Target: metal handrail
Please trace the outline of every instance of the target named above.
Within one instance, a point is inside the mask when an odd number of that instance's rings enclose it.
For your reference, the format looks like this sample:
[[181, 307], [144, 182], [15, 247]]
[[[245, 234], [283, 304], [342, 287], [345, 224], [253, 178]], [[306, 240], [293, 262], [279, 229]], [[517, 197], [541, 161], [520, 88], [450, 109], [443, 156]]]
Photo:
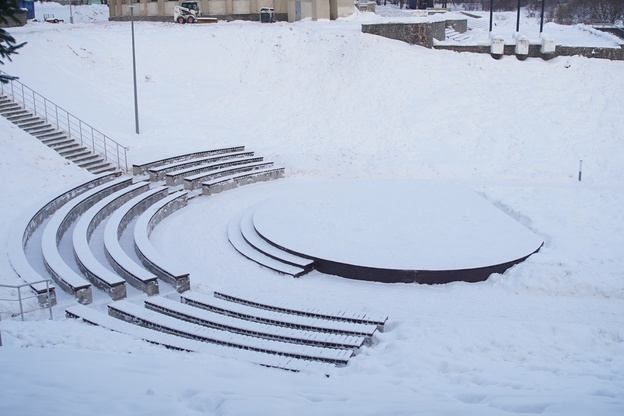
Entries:
[[[21, 292], [21, 288], [28, 286], [29, 287], [35, 284], [46, 282], [46, 294], [48, 299], [47, 303], [50, 315], [50, 319], [53, 319], [52, 311], [51, 292], [51, 287], [50, 285], [52, 281], [51, 279], [45, 279], [37, 281], [30, 282], [19, 285], [8, 285], [0, 284], [0, 288], [17, 289], [18, 293], [17, 299], [12, 298], [8, 298], [4, 299], [0, 298], [0, 301], [19, 302], [20, 312], [21, 320], [24, 321], [24, 313], [35, 311], [40, 309], [24, 310], [23, 301], [29, 299], [34, 298], [40, 296], [40, 294], [33, 294], [33, 295], [24, 297]], [[17, 316], [18, 314], [16, 313], [11, 316]]]
[[[7, 83], [0, 83], [0, 92], [30, 111], [36, 116], [43, 119], [53, 127], [66, 133], [71, 138], [82, 145], [88, 147], [93, 152], [102, 156], [108, 161], [114, 164], [122, 171], [128, 172], [128, 166], [127, 155], [128, 147], [122, 145], [73, 115], [51, 101], [42, 96], [16, 79], [12, 79]], [[0, 70], [0, 74], [7, 74]]]

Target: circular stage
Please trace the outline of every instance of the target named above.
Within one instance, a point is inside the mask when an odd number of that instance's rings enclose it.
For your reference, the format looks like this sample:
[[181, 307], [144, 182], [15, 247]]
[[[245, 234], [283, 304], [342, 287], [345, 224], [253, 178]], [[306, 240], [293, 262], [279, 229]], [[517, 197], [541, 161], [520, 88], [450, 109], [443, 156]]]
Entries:
[[253, 215], [253, 225], [257, 233], [271, 244], [288, 252], [314, 260], [314, 268], [324, 273], [355, 279], [385, 282], [445, 283], [453, 281], [482, 281], [493, 273], [500, 273], [539, 250], [544, 241], [471, 190], [445, 183], [427, 181], [370, 179], [366, 180], [333, 180], [310, 183], [293, 192], [266, 201], [258, 206]]

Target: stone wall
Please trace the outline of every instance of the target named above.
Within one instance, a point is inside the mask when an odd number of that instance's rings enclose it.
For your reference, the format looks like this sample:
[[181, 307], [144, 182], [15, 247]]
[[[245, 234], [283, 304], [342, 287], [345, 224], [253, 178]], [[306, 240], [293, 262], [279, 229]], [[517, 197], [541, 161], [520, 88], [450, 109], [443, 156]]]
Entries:
[[[581, 56], [593, 58], [616, 60], [624, 60], [624, 48], [573, 47], [557, 45], [554, 54], [541, 54], [541, 45], [537, 44], [533, 44], [529, 46], [529, 52], [528, 57], [536, 57], [544, 59], [549, 59], [560, 56]], [[483, 53], [490, 54], [490, 45], [435, 45], [434, 49], [449, 50], [460, 52]], [[515, 45], [505, 45], [504, 50], [504, 55], [515, 56]]]
[[362, 24], [362, 32], [376, 35], [398, 40], [404, 41], [408, 43], [423, 46], [429, 48], [433, 48], [433, 39], [441, 40], [445, 40], [445, 29], [446, 25], [444, 21], [436, 22], [414, 23], [396, 23], [374, 24]]

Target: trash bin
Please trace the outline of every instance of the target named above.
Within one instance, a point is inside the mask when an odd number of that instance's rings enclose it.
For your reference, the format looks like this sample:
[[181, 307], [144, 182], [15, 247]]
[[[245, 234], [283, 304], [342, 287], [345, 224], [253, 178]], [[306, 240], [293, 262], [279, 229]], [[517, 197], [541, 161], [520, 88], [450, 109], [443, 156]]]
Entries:
[[274, 10], [275, 9], [266, 7], [261, 9], [260, 14], [260, 19], [261, 23], [271, 23], [275, 22], [275, 17]]

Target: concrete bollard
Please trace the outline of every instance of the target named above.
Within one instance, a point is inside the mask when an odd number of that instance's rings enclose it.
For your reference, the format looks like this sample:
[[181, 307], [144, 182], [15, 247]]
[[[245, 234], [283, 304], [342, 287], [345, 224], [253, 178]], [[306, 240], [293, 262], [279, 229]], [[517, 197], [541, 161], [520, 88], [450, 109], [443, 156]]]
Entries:
[[495, 37], [497, 38], [492, 38], [491, 43], [491, 56], [496, 59], [500, 59], [504, 54], [504, 39], [499, 37]]
[[542, 38], [541, 41], [541, 47], [540, 51], [542, 58], [546, 60], [551, 59], [554, 55], [556, 50], [556, 46], [554, 40], [546, 38]]
[[529, 41], [527, 37], [525, 36], [520, 36], [516, 41], [516, 45], [515, 50], [516, 56], [519, 60], [523, 60], [527, 58], [529, 53]]

